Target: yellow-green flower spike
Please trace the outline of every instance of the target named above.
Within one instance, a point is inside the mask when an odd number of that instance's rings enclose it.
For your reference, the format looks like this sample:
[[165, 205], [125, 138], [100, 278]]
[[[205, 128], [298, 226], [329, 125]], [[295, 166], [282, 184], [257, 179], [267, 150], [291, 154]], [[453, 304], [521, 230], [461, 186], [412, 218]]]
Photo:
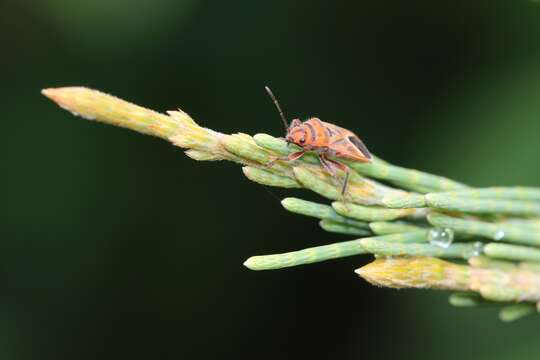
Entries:
[[83, 87], [63, 87], [61, 88], [51, 88], [42, 90], [42, 94], [55, 102], [60, 106], [75, 115], [80, 116], [88, 120], [94, 120], [121, 127], [128, 128], [141, 133], [155, 136], [167, 139], [178, 131], [178, 124], [172, 119], [167, 116], [120, 99], [114, 96], [95, 90]]
[[[376, 285], [397, 288], [426, 288], [447, 289], [457, 291], [473, 291], [478, 293], [486, 300], [498, 302], [530, 301], [536, 303], [540, 298], [540, 274], [524, 270], [511, 270], [475, 268], [464, 265], [459, 265], [436, 258], [426, 257], [404, 256], [406, 257], [379, 257], [373, 262], [355, 271], [368, 281]], [[474, 305], [482, 301], [476, 296], [467, 294], [452, 295], [451, 302], [457, 306]], [[489, 302], [481, 300], [485, 303]]]
[[386, 258], [382, 257], [354, 271], [363, 278], [374, 285], [395, 288], [420, 288], [445, 289], [466, 291], [470, 280], [468, 266], [458, 265], [453, 263], [430, 257], [398, 257]]
[[499, 314], [500, 321], [509, 322], [514, 321], [536, 312], [536, 308], [534, 304], [526, 303], [518, 304], [508, 306], [502, 309]]
[[418, 216], [419, 212], [415, 209], [389, 209], [377, 207], [371, 207], [347, 203], [341, 202], [334, 202], [332, 205], [336, 212], [344, 216], [359, 220], [372, 222], [373, 221], [388, 221], [406, 217]]
[[505, 200], [483, 199], [474, 199], [449, 196], [443, 193], [439, 194], [433, 193], [425, 195], [426, 205], [433, 208], [471, 213], [486, 213], [495, 214], [499, 213], [517, 215], [540, 215], [540, 202], [525, 201], [517, 200]]
[[377, 240], [372, 238], [365, 238], [360, 241], [361, 246], [369, 252], [379, 255], [390, 256], [429, 256], [441, 258], [458, 258], [467, 259], [474, 256], [479, 256], [482, 251], [482, 243], [477, 242], [471, 243], [455, 243], [445, 247], [428, 244], [402, 243], [389, 242], [381, 240]]
[[253, 181], [263, 185], [270, 186], [288, 188], [301, 188], [302, 186], [294, 179], [278, 175], [273, 173], [269, 171], [253, 167], [247, 166], [242, 168], [243, 171], [247, 178]]
[[380, 221], [376, 222], [370, 222], [369, 225], [370, 229], [377, 235], [383, 235], [400, 233], [405, 232], [418, 231], [423, 230], [421, 227], [414, 225], [402, 222], [385, 222]]
[[504, 223], [490, 223], [483, 221], [468, 219], [464, 219], [436, 213], [426, 215], [428, 220], [434, 227], [450, 228], [457, 232], [460, 232], [465, 234], [482, 236], [493, 240], [511, 242], [533, 245], [540, 245], [540, 232], [534, 231], [526, 227]]
[[177, 131], [168, 140], [179, 147], [206, 152], [212, 154], [217, 158], [221, 160], [227, 160], [239, 162], [242, 160], [241, 159], [224, 149], [221, 140], [225, 135], [197, 125], [191, 117], [182, 111], [168, 111], [169, 117], [177, 124]]
[[361, 228], [347, 224], [330, 220], [322, 220], [318, 223], [322, 229], [328, 232], [358, 236], [367, 236], [371, 235], [371, 232], [365, 228]]
[[527, 246], [522, 246], [506, 244], [493, 243], [485, 244], [484, 252], [487, 256], [499, 259], [519, 261], [523, 261], [540, 262], [540, 249], [535, 248]]

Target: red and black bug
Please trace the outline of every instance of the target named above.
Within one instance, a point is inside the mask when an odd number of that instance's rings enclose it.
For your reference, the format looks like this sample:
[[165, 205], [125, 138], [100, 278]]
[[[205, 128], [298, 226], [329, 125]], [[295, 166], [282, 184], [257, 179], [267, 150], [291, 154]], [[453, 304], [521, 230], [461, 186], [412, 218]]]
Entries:
[[288, 124], [287, 120], [276, 98], [268, 87], [264, 87], [273, 101], [284, 123], [286, 130], [286, 141], [300, 146], [302, 150], [291, 154], [287, 157], [274, 160], [268, 165], [271, 166], [276, 160], [297, 160], [307, 152], [311, 151], [316, 153], [322, 165], [330, 175], [339, 180], [335, 169], [339, 169], [345, 172], [345, 178], [342, 183], [341, 195], [344, 195], [347, 188], [350, 170], [348, 166], [328, 157], [347, 159], [366, 163], [371, 161], [371, 155], [367, 148], [357, 135], [350, 131], [330, 123], [324, 122], [315, 117], [310, 118], [303, 122], [298, 119], [294, 119]]

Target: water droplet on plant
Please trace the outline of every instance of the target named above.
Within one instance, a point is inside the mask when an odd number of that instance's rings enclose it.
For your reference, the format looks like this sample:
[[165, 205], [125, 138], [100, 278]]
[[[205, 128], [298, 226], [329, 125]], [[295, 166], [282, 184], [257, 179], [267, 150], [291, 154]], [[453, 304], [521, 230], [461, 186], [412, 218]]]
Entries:
[[502, 240], [505, 236], [505, 232], [502, 230], [497, 230], [493, 236], [493, 239], [496, 241], [498, 241]]
[[483, 253], [484, 244], [481, 242], [475, 242], [468, 257], [472, 257], [479, 256]]
[[453, 241], [454, 237], [454, 233], [452, 229], [446, 228], [434, 228], [429, 231], [428, 236], [428, 241], [433, 245], [439, 246], [445, 248], [449, 247]]

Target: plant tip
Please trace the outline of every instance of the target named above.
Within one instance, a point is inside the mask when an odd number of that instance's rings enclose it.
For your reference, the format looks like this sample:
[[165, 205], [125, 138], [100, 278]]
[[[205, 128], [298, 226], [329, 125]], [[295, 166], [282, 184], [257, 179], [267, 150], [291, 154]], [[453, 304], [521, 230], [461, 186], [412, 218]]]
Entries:
[[254, 267], [253, 261], [253, 257], [248, 258], [246, 261], [244, 261], [243, 265], [249, 269], [254, 270], [253, 265]]
[[53, 88], [46, 88], [41, 90], [41, 94], [49, 98], [49, 99], [53, 99], [55, 94], [55, 89]]
[[288, 198], [283, 198], [285, 199], [281, 200], [281, 204], [285, 207], [286, 207], [286, 205], [290, 204], [293, 198], [287, 197]]

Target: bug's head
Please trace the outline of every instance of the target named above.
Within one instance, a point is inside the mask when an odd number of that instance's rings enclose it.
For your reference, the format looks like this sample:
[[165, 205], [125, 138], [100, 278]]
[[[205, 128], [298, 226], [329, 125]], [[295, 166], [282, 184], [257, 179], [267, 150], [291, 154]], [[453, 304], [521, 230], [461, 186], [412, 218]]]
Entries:
[[290, 125], [287, 130], [286, 139], [287, 142], [291, 142], [298, 145], [302, 146], [306, 144], [306, 131], [305, 127], [299, 119], [293, 119]]

